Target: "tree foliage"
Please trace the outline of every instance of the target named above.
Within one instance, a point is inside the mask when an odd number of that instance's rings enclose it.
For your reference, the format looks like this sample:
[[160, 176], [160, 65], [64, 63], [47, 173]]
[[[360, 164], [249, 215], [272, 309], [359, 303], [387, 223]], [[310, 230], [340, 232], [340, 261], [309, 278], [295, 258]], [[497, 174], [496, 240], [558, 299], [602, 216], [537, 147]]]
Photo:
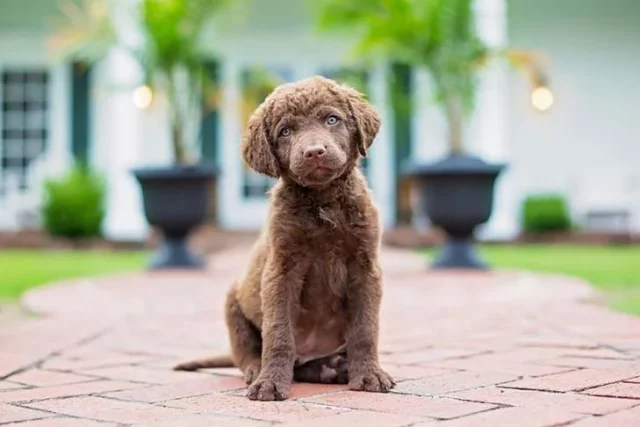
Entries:
[[171, 114], [172, 142], [175, 160], [180, 164], [190, 161], [185, 139], [186, 131], [195, 111], [200, 108], [202, 91], [213, 88], [205, 70], [206, 63], [216, 55], [206, 37], [207, 29], [223, 11], [243, 0], [140, 0], [135, 8], [128, 11], [141, 35], [141, 39], [131, 43], [131, 38], [122, 35], [116, 19], [122, 16], [122, 4], [111, 0], [86, 0], [81, 4], [67, 0], [61, 4], [63, 18], [50, 41], [50, 45], [58, 60], [74, 60], [91, 64], [103, 59], [113, 47], [123, 48], [135, 58], [143, 71], [144, 83], [155, 89], [165, 92], [169, 100]]
[[[444, 110], [449, 126], [451, 152], [459, 152], [463, 150], [462, 131], [464, 116], [473, 110], [476, 93], [478, 71], [492, 56], [505, 54], [507, 50], [494, 51], [480, 38], [476, 30], [474, 0], [319, 0], [318, 23], [322, 30], [346, 30], [357, 35], [356, 53], [367, 58], [381, 57], [428, 70], [434, 86], [436, 98]], [[529, 63], [532, 58], [521, 51], [517, 57], [520, 61]]]

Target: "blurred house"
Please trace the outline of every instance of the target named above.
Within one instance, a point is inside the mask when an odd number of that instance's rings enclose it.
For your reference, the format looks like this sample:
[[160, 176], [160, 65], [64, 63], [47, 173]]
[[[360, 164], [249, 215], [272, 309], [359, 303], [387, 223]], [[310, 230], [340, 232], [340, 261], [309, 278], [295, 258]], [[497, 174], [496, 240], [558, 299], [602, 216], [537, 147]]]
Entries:
[[[566, 194], [578, 218], [599, 218], [607, 225], [607, 218], [630, 215], [631, 226], [640, 231], [640, 174], [636, 165], [640, 156], [638, 106], [640, 95], [640, 3], [636, 0], [562, 0], [513, 1], [507, 11], [504, 0], [478, 0], [478, 22], [481, 35], [494, 46], [510, 45], [539, 50], [549, 57], [550, 88], [555, 101], [546, 112], [532, 107], [530, 85], [526, 78], [499, 65], [488, 68], [481, 78], [477, 108], [468, 130], [470, 150], [490, 161], [507, 162], [510, 167], [498, 182], [495, 214], [480, 234], [482, 238], [507, 239], [518, 233], [519, 204], [523, 197], [534, 192], [560, 192]], [[105, 234], [114, 239], [140, 239], [147, 233], [138, 186], [130, 173], [132, 167], [170, 163], [168, 122], [160, 93], [148, 109], [136, 107], [134, 89], [139, 83], [140, 72], [127, 56], [117, 51], [91, 70], [77, 64], [50, 65], [44, 43], [48, 33], [48, 18], [57, 12], [55, 0], [1, 0], [0, 5], [0, 230], [27, 227], [38, 220], [32, 214], [40, 203], [42, 179], [63, 173], [77, 158], [104, 172], [109, 185]], [[443, 117], [430, 101], [429, 78], [425, 73], [387, 62], [368, 68], [347, 60], [350, 43], [344, 36], [318, 36], [307, 3], [299, 0], [253, 0], [248, 16], [226, 29], [223, 37], [210, 40], [222, 57], [209, 68], [222, 89], [221, 103], [213, 110], [204, 109], [200, 126], [202, 159], [222, 168], [216, 187], [215, 220], [220, 227], [232, 229], [258, 228], [265, 219], [267, 202], [264, 193], [271, 182], [248, 171], [240, 159], [239, 141], [246, 114], [244, 94], [251, 89], [253, 71], [266, 69], [277, 81], [292, 81], [319, 73], [336, 78], [354, 75], [382, 114], [384, 124], [364, 167], [387, 228], [409, 221], [420, 223], [420, 212], [412, 212], [408, 182], [399, 173], [406, 160], [433, 160], [446, 153]], [[404, 95], [415, 101], [410, 109], [399, 106], [393, 100]]]

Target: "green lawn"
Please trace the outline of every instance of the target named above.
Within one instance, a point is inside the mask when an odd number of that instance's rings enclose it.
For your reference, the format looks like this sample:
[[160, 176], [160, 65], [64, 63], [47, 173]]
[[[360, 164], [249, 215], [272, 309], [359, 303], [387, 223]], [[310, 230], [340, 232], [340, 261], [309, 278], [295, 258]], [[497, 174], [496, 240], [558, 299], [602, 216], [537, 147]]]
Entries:
[[26, 289], [64, 279], [101, 275], [143, 269], [148, 256], [146, 252], [94, 251], [48, 251], [26, 250], [1, 250], [0, 255], [0, 299], [17, 299]]
[[[512, 269], [518, 269], [565, 274], [579, 277], [588, 281], [606, 294], [612, 307], [621, 311], [640, 315], [640, 246], [589, 246], [567, 245], [540, 245], [486, 245], [480, 246], [482, 256], [495, 268]], [[431, 249], [427, 253], [434, 253]]]

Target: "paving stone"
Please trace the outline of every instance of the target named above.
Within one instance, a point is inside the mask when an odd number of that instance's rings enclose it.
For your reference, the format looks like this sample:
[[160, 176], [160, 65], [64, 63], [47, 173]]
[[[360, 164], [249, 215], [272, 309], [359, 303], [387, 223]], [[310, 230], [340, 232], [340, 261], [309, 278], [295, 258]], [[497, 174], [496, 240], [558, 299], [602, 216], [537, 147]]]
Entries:
[[51, 414], [44, 412], [12, 405], [0, 403], [0, 424], [9, 423], [13, 423], [27, 420], [43, 418], [52, 416]]
[[326, 384], [317, 384], [295, 383], [292, 387], [290, 398], [293, 399], [305, 399], [310, 396], [323, 395], [336, 392], [343, 391], [348, 389], [348, 385]]
[[[584, 415], [567, 412], [559, 409], [510, 407], [511, 408], [501, 408], [462, 418], [436, 424], [442, 427], [474, 427], [478, 426], [497, 427], [552, 427], [563, 425], [584, 418]], [[419, 423], [411, 427], [422, 427]]]
[[326, 417], [316, 418], [309, 420], [295, 421], [282, 424], [279, 426], [296, 427], [324, 427], [328, 426], [337, 427], [350, 427], [360, 425], [371, 427], [401, 427], [412, 426], [421, 421], [421, 418], [413, 416], [401, 414], [392, 414], [376, 412], [362, 411], [350, 411]]
[[427, 366], [405, 365], [400, 365], [390, 364], [386, 363], [383, 367], [394, 379], [396, 382], [444, 375], [449, 375], [456, 372], [456, 369]]
[[47, 360], [42, 365], [43, 368], [63, 371], [68, 370], [83, 370], [100, 368], [127, 365], [139, 364], [147, 362], [151, 360], [155, 361], [158, 359], [147, 355], [129, 355], [106, 351], [99, 351], [93, 350], [88, 354], [73, 355], [65, 353], [64, 357], [58, 357]]
[[576, 368], [586, 368], [610, 370], [634, 370], [640, 373], [640, 360], [630, 359], [595, 358], [585, 357], [557, 357], [559, 358], [541, 361], [537, 364], [549, 366], [552, 365], [556, 366]]
[[412, 352], [402, 352], [385, 355], [381, 355], [380, 359], [382, 363], [387, 362], [397, 364], [424, 364], [430, 362], [458, 358], [465, 358], [484, 353], [484, 351], [475, 349], [447, 348], [433, 348], [424, 350]]
[[557, 393], [538, 391], [511, 389], [496, 387], [487, 387], [478, 389], [464, 391], [448, 395], [448, 397], [471, 401], [514, 406], [540, 408], [555, 408], [577, 413], [602, 415], [629, 408], [639, 403], [623, 399], [590, 396], [574, 393]]
[[555, 391], [559, 392], [574, 391], [579, 391], [624, 380], [638, 375], [638, 371], [619, 371], [609, 370], [583, 369], [559, 374], [536, 378], [531, 378], [502, 385], [502, 387], [524, 389]]
[[592, 417], [581, 420], [570, 426], [575, 427], [634, 427], [638, 425], [638, 420], [640, 420], [640, 406], [636, 406], [636, 407], [601, 417]]
[[0, 392], [9, 390], [22, 389], [27, 388], [27, 386], [23, 384], [13, 383], [14, 382], [0, 380]]
[[227, 391], [246, 388], [245, 380], [235, 377], [224, 377], [208, 376], [206, 377], [170, 384], [137, 388], [118, 392], [104, 394], [105, 396], [119, 399], [130, 400], [152, 403], [165, 401], [173, 399], [183, 398], [223, 391]]
[[10, 380], [33, 386], [40, 386], [38, 387], [61, 385], [91, 381], [95, 381], [96, 377], [84, 376], [67, 373], [36, 369], [31, 369], [12, 376]]
[[202, 377], [203, 373], [193, 372], [189, 372], [155, 369], [133, 366], [124, 366], [120, 367], [112, 367], [87, 370], [83, 370], [82, 373], [88, 375], [116, 380], [145, 383], [150, 384], [168, 384]]
[[167, 420], [163, 420], [132, 424], [131, 427], [191, 427], [195, 426], [200, 427], [266, 427], [274, 425], [270, 422], [254, 420], [246, 418], [238, 418], [219, 415], [190, 415], [173, 419]]
[[84, 419], [64, 417], [58, 417], [54, 418], [48, 418], [39, 420], [22, 422], [14, 427], [118, 427], [118, 425], [114, 423], [101, 422]]
[[472, 358], [466, 359], [453, 360], [438, 362], [435, 366], [452, 369], [509, 374], [517, 376], [532, 376], [530, 377], [542, 376], [564, 372], [574, 369], [570, 367], [550, 366], [546, 366], [523, 362], [513, 361], [505, 361], [500, 359], [482, 358]]
[[273, 402], [250, 401], [246, 396], [229, 396], [220, 394], [195, 397], [167, 402], [166, 405], [171, 407], [180, 408], [199, 413], [216, 413], [269, 421], [285, 422], [290, 421], [299, 421], [337, 414], [346, 410], [332, 409], [293, 401]]
[[[604, 386], [590, 389], [583, 391], [584, 394], [613, 397], [635, 399], [640, 399], [640, 383], [620, 382]], [[636, 402], [636, 404], [640, 404], [640, 402]]]
[[457, 401], [452, 399], [417, 396], [408, 396], [389, 393], [369, 393], [349, 391], [304, 399], [303, 401], [323, 404], [338, 407], [376, 411], [400, 414], [404, 414], [441, 419], [450, 419], [494, 408], [496, 405]]
[[494, 373], [472, 372], [466, 371], [464, 372], [457, 372], [453, 374], [431, 377], [399, 383], [392, 391], [395, 393], [412, 394], [428, 396], [442, 395], [453, 392], [485, 386], [514, 381], [518, 378], [513, 375]]
[[136, 423], [177, 418], [184, 415], [183, 411], [176, 409], [150, 405], [145, 403], [119, 401], [105, 398], [89, 396], [83, 397], [75, 397], [64, 399], [54, 399], [30, 403], [26, 406], [30, 408], [42, 409], [60, 414], [69, 415], [77, 417], [111, 422], [124, 423]]
[[96, 381], [90, 382], [75, 384], [27, 389], [13, 390], [0, 393], [0, 402], [17, 402], [76, 396], [100, 393], [110, 391], [125, 390], [140, 387], [140, 384], [114, 381]]

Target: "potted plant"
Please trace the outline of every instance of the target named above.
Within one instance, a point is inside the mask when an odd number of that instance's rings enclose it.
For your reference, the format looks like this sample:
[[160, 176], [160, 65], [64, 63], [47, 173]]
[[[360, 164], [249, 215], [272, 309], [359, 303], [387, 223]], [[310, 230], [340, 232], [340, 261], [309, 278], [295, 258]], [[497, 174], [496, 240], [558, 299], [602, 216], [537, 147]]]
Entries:
[[202, 94], [214, 88], [205, 69], [207, 62], [212, 59], [212, 53], [203, 48], [205, 32], [213, 20], [232, 0], [139, 0], [131, 10], [140, 38], [134, 46], [118, 33], [119, 25], [114, 21], [118, 15], [111, 6], [116, 4], [103, 0], [86, 0], [83, 8], [68, 0], [63, 9], [67, 18], [60, 29], [55, 33], [51, 41], [59, 60], [76, 61], [90, 64], [101, 60], [115, 47], [124, 49], [131, 54], [143, 71], [144, 81], [134, 90], [134, 100], [141, 105], [150, 105], [155, 93], [164, 93], [169, 108], [173, 164], [167, 167], [142, 168], [132, 171], [141, 186], [145, 214], [149, 223], [162, 231], [165, 239], [151, 261], [150, 268], [200, 268], [204, 263], [187, 249], [186, 240], [190, 232], [205, 220], [209, 203], [211, 183], [217, 174], [216, 167], [198, 162], [197, 145], [192, 131], [197, 123], [203, 100], [213, 98]]
[[472, 244], [474, 229], [489, 219], [492, 212], [495, 180], [506, 165], [487, 163], [481, 159], [465, 152], [464, 130], [467, 116], [473, 110], [477, 75], [480, 67], [496, 56], [505, 57], [516, 65], [528, 67], [534, 78], [539, 79], [541, 75], [535, 65], [534, 56], [528, 52], [505, 49], [494, 51], [487, 46], [476, 33], [473, 0], [427, 0], [420, 2], [408, 0], [323, 0], [320, 12], [320, 26], [325, 29], [344, 28], [359, 30], [357, 52], [361, 54], [380, 54], [384, 58], [427, 70], [435, 89], [435, 97], [447, 121], [449, 154], [436, 163], [407, 165], [405, 172], [413, 177], [419, 186], [423, 206], [432, 223], [445, 231], [448, 238], [432, 268], [486, 268], [486, 264], [478, 257]]

